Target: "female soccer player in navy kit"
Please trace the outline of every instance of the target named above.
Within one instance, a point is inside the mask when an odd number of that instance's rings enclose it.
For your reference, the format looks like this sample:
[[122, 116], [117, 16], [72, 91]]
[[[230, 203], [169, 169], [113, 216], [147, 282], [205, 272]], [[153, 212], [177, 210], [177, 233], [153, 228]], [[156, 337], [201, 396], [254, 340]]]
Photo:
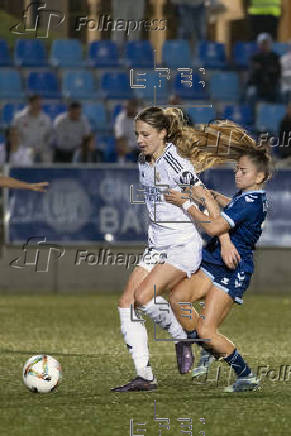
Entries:
[[[235, 383], [224, 390], [228, 392], [236, 392], [256, 390], [258, 386], [259, 381], [230, 340], [218, 332], [218, 328], [228, 314], [234, 303], [243, 304], [243, 293], [248, 289], [253, 270], [253, 250], [262, 232], [262, 225], [266, 215], [266, 195], [262, 188], [271, 175], [271, 160], [268, 150], [253, 148], [242, 153], [235, 171], [235, 177], [236, 185], [239, 190], [232, 199], [214, 192], [214, 198], [204, 197], [203, 201], [207, 209], [217, 199], [220, 204], [225, 206], [219, 217], [209, 216], [209, 222], [200, 223], [206, 232], [213, 237], [203, 250], [201, 268], [188, 280], [183, 280], [173, 289], [170, 300], [177, 317], [184, 328], [188, 333], [188, 338], [200, 339], [203, 347], [216, 358], [223, 358], [233, 369], [237, 376]], [[239, 252], [240, 260], [238, 264], [234, 269], [230, 269], [225, 266], [221, 257], [219, 240], [217, 236], [228, 231], [232, 242]], [[189, 215], [195, 220], [202, 220], [204, 215], [189, 200], [185, 207], [185, 201], [179, 193], [172, 191], [164, 198], [173, 204], [187, 208]], [[183, 301], [192, 302], [205, 297], [205, 306], [200, 315], [192, 307], [192, 320], [181, 317], [179, 302]], [[195, 201], [201, 201], [200, 193], [195, 195], [195, 187], [191, 188]]]
[[[196, 186], [196, 192], [201, 194], [206, 191], [195, 173], [217, 164], [234, 159], [233, 151], [242, 148], [248, 143], [248, 138], [242, 129], [238, 129], [239, 135], [230, 140], [233, 124], [228, 122], [214, 123], [200, 130], [184, 125], [181, 111], [170, 108], [149, 107], [143, 110], [136, 117], [136, 131], [138, 144], [141, 151], [139, 162], [140, 181], [144, 189], [145, 200], [149, 214], [148, 247], [145, 251], [143, 259], [131, 275], [119, 302], [119, 313], [122, 333], [134, 361], [137, 377], [125, 385], [112, 389], [115, 392], [150, 390], [156, 389], [156, 384], [149, 361], [149, 354], [147, 342], [147, 334], [144, 324], [132, 318], [131, 306], [135, 304], [155, 322], [168, 331], [175, 340], [186, 339], [186, 335], [181, 326], [177, 321], [170, 307], [160, 312], [161, 304], [168, 304], [160, 295], [154, 302], [154, 288], [157, 296], [166, 290], [170, 290], [182, 280], [197, 270], [201, 261], [202, 241], [196, 227], [184, 209], [180, 209], [163, 200], [163, 192], [168, 187], [182, 192], [181, 184], [188, 186]], [[233, 253], [235, 249], [227, 233], [219, 237], [226, 253]], [[219, 208], [215, 205], [209, 207], [212, 216], [219, 216]], [[218, 151], [217, 138], [220, 138]]]

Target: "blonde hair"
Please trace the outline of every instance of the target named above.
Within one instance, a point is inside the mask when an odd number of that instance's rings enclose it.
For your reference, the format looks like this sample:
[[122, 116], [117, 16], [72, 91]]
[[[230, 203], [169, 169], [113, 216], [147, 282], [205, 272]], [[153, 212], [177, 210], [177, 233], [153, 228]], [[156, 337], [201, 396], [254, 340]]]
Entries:
[[202, 172], [208, 168], [228, 162], [238, 160], [242, 153], [248, 150], [253, 150], [257, 149], [255, 140], [240, 126], [232, 121], [224, 120], [220, 120], [211, 122], [207, 125], [202, 125], [200, 129], [185, 125], [183, 117], [183, 113], [181, 109], [172, 107], [162, 108], [153, 106], [145, 109], [136, 116], [136, 120], [141, 120], [160, 131], [164, 128], [167, 132], [165, 139], [166, 142], [172, 142], [177, 148], [177, 150], [181, 157], [188, 158], [195, 167], [196, 172]]

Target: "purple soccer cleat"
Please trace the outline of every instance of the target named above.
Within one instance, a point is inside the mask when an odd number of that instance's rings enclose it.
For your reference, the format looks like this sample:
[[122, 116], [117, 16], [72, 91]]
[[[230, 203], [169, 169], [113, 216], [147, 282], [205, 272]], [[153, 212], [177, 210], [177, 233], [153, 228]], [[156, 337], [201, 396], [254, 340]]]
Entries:
[[176, 348], [177, 364], [180, 374], [186, 374], [190, 372], [193, 364], [194, 364], [194, 356], [192, 352], [191, 346], [191, 342], [187, 341], [179, 341], [175, 346]]
[[137, 377], [133, 379], [133, 380], [126, 384], [118, 387], [114, 388], [111, 389], [112, 392], [128, 392], [147, 391], [152, 391], [156, 389], [157, 388], [157, 384], [156, 379], [151, 380], [147, 380], [141, 377]]

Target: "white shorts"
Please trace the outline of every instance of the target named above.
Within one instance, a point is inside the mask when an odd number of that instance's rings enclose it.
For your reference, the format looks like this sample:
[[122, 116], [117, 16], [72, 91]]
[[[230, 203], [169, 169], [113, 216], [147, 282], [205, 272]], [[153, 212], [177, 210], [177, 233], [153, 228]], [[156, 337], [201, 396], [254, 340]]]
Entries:
[[142, 267], [150, 272], [154, 267], [155, 265], [167, 263], [181, 270], [187, 274], [187, 277], [196, 272], [200, 265], [202, 256], [202, 246], [200, 241], [195, 240], [182, 245], [170, 246], [166, 248], [146, 248], [143, 254], [142, 260], [139, 262], [138, 266]]

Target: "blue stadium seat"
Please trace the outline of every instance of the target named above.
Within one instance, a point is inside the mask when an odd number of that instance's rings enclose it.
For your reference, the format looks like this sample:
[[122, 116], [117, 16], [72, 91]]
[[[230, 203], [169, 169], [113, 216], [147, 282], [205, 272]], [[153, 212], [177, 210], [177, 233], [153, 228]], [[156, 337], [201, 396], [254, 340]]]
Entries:
[[16, 71], [13, 69], [6, 69], [2, 71], [0, 69], [0, 99], [13, 99], [17, 100], [22, 99], [24, 95], [21, 77], [18, 71]]
[[0, 67], [5, 66], [11, 66], [11, 63], [12, 65], [9, 49], [6, 40], [2, 39], [0, 39]]
[[43, 72], [30, 72], [27, 79], [27, 88], [29, 94], [37, 94], [44, 98], [49, 98], [47, 99], [53, 98], [55, 99], [60, 98], [60, 93], [58, 88], [58, 84], [57, 77], [55, 73], [48, 71]]
[[107, 163], [113, 163], [117, 161], [117, 154], [115, 150], [115, 137], [112, 135], [96, 135], [96, 149], [100, 151], [101, 151], [103, 157], [103, 161]]
[[83, 62], [82, 57], [82, 49], [81, 42], [76, 39], [57, 39], [52, 42], [50, 61], [51, 65], [59, 67], [78, 67], [82, 66]]
[[187, 108], [187, 112], [190, 117], [193, 124], [208, 124], [211, 120], [215, 120], [216, 116], [215, 108], [211, 107], [202, 107], [196, 106], [198, 107], [191, 107]]
[[183, 99], [201, 99], [203, 100], [208, 98], [206, 90], [202, 83], [199, 83], [201, 80], [200, 74], [192, 73], [192, 84], [191, 88], [186, 82], [185, 84], [186, 78], [178, 73], [176, 76], [174, 86], [174, 93]]
[[224, 68], [226, 65], [225, 44], [209, 41], [200, 41], [198, 48], [198, 56], [204, 67], [209, 68]]
[[233, 72], [218, 72], [214, 73], [209, 82], [210, 88], [210, 95], [211, 99], [225, 101], [237, 101], [239, 98], [239, 78], [237, 73]]
[[113, 41], [107, 40], [101, 40], [97, 41], [94, 41], [89, 44], [88, 60], [88, 64], [93, 66], [102, 68], [107, 67], [115, 67], [119, 66], [119, 58], [117, 45]]
[[257, 111], [256, 128], [258, 132], [268, 132], [278, 134], [279, 125], [282, 119], [286, 113], [286, 106], [279, 104], [272, 104], [260, 103], [257, 107]]
[[31, 67], [41, 67], [47, 65], [47, 55], [45, 46], [43, 41], [39, 39], [18, 39], [15, 44], [14, 55], [14, 62], [16, 66]]
[[247, 105], [227, 105], [224, 107], [223, 118], [231, 120], [245, 127], [249, 126], [253, 124], [253, 117], [252, 110], [251, 106]]
[[101, 87], [102, 93], [105, 98], [112, 99], [129, 99], [133, 97], [133, 91], [130, 86], [129, 79], [129, 74], [122, 72], [107, 72], [102, 75], [101, 80]]
[[289, 51], [289, 45], [288, 43], [278, 42], [273, 42], [272, 46], [272, 50], [278, 54], [280, 56], [284, 55], [285, 54]]
[[80, 71], [63, 71], [62, 90], [62, 95], [67, 98], [76, 99], [92, 99], [97, 97], [97, 93], [95, 87], [94, 78], [93, 74], [89, 71], [85, 71], [80, 70]]
[[[115, 139], [113, 135], [96, 135], [96, 149], [102, 153], [103, 161], [103, 162], [108, 163], [116, 163], [118, 159], [118, 156], [115, 149]], [[133, 153], [129, 153], [125, 156], [127, 161], [132, 162], [136, 162], [136, 157]]]
[[106, 113], [104, 105], [101, 103], [84, 103], [82, 107], [83, 113], [86, 117], [90, 123], [92, 131], [101, 130], [106, 130], [108, 129]]
[[183, 67], [190, 68], [192, 65], [192, 60], [189, 42], [186, 40], [166, 40], [163, 45], [162, 50], [162, 61], [165, 66], [170, 68]]
[[249, 63], [249, 59], [255, 54], [257, 50], [257, 46], [256, 42], [243, 42], [239, 41], [234, 44], [233, 51], [233, 58], [234, 62], [237, 67], [246, 68], [248, 67]]
[[136, 68], [152, 68], [154, 65], [154, 56], [153, 49], [151, 43], [147, 39], [142, 41], [129, 41], [126, 45], [125, 49], [125, 53], [126, 61], [129, 67]]
[[54, 103], [50, 104], [44, 104], [43, 107], [42, 106], [44, 112], [53, 120], [59, 115], [62, 113], [66, 112], [67, 109], [67, 105], [62, 103]]
[[[168, 99], [168, 80], [164, 77], [159, 78], [158, 72], [147, 71], [144, 76], [140, 76], [138, 81], [134, 81], [135, 84], [145, 85], [145, 88], [134, 88], [134, 92], [137, 97], [143, 99], [154, 101], [154, 93], [155, 91], [157, 100], [164, 100], [165, 104]], [[145, 79], [145, 82], [139, 80], [141, 79]], [[154, 86], [156, 86], [156, 92], [155, 90]]]
[[23, 109], [25, 105], [22, 103], [8, 103], [3, 106], [1, 116], [1, 126], [5, 128], [6, 127], [8, 127], [12, 123], [15, 113], [22, 110]]

